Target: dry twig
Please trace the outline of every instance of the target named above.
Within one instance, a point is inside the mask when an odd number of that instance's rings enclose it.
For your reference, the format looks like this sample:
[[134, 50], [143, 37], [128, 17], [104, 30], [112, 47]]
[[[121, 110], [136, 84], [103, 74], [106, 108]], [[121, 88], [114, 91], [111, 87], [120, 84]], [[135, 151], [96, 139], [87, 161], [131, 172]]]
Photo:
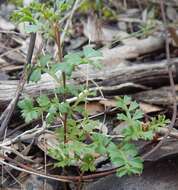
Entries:
[[30, 43], [28, 51], [26, 64], [24, 68], [23, 73], [19, 82], [16, 92], [15, 96], [9, 104], [8, 106], [2, 114], [0, 118], [0, 125], [1, 123], [0, 132], [0, 137], [4, 136], [5, 130], [6, 132], [7, 127], [12, 115], [19, 98], [22, 92], [24, 86], [28, 77], [26, 72], [27, 68], [27, 65], [30, 65], [31, 63], [33, 53], [36, 39], [36, 33], [32, 33], [30, 39]]

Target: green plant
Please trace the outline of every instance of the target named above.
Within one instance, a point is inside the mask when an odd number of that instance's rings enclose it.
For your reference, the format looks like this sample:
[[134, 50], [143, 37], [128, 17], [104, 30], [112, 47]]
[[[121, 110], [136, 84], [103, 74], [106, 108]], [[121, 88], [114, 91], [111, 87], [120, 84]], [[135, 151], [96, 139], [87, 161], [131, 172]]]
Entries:
[[139, 108], [139, 104], [135, 101], [131, 101], [131, 98], [127, 96], [123, 97], [125, 98], [119, 100], [117, 104], [118, 107], [122, 109], [125, 113], [118, 114], [118, 119], [126, 122], [128, 126], [128, 127], [123, 130], [123, 132], [122, 132], [125, 138], [125, 141], [136, 140], [140, 139], [147, 140], [152, 140], [153, 138], [154, 133], [157, 131], [159, 131], [159, 128], [164, 126], [165, 124], [169, 123], [169, 120], [164, 117], [166, 116], [159, 115], [158, 118], [153, 117], [151, 120], [151, 121], [148, 125], [150, 126], [146, 129], [148, 130], [143, 130], [142, 122], [139, 120], [143, 118], [143, 113], [141, 109]]
[[27, 33], [38, 32], [42, 33], [43, 34], [45, 38], [49, 39], [54, 37], [53, 27], [54, 23], [58, 22], [71, 7], [73, 4], [74, 0], [56, 0], [56, 2], [47, 1], [47, 3], [40, 3], [36, 1], [32, 3], [27, 7], [23, 7], [18, 10], [13, 12], [12, 19], [17, 23], [24, 23], [25, 25], [25, 30]]
[[[75, 53], [70, 53], [64, 56], [62, 54], [62, 50], [60, 42], [60, 27], [58, 24], [58, 20], [71, 5], [66, 4], [66, 1], [60, 1], [57, 5], [60, 9], [56, 11], [48, 4], [41, 5], [37, 3], [33, 3], [28, 7], [20, 9], [20, 11], [16, 12], [13, 18], [19, 22], [27, 22], [31, 32], [40, 32], [51, 37], [56, 43], [58, 47], [58, 60], [54, 59], [47, 51], [44, 55], [40, 55], [38, 61], [32, 68], [32, 72], [29, 78], [30, 81], [37, 82], [40, 80], [43, 73], [47, 73], [53, 78], [56, 83], [56, 88], [53, 90], [54, 96], [50, 98], [44, 94], [34, 99], [27, 97], [19, 102], [22, 114], [26, 122], [30, 122], [41, 117], [43, 122], [44, 122], [49, 126], [57, 121], [61, 120], [61, 127], [58, 128], [56, 132], [59, 142], [58, 146], [54, 147], [49, 150], [49, 154], [57, 161], [55, 166], [64, 168], [67, 166], [77, 166], [83, 174], [86, 171], [95, 171], [96, 167], [95, 160], [101, 156], [107, 156], [116, 167], [118, 167], [117, 172], [118, 176], [135, 173], [136, 174], [141, 174], [143, 167], [143, 161], [139, 155], [137, 149], [131, 141], [142, 139], [147, 140], [151, 140], [157, 130], [168, 122], [164, 117], [159, 116], [158, 119], [154, 118], [149, 124], [147, 130], [143, 129], [141, 120], [143, 116], [143, 113], [140, 109], [138, 104], [129, 97], [119, 98], [118, 101], [117, 106], [123, 113], [118, 114], [118, 119], [126, 122], [128, 127], [122, 131], [123, 139], [120, 143], [114, 143], [111, 137], [104, 134], [98, 129], [99, 121], [91, 120], [86, 110], [79, 105], [87, 102], [87, 97], [94, 95], [87, 87], [78, 85], [68, 84], [67, 80], [71, 78], [73, 72], [80, 64], [90, 64], [97, 67], [102, 55], [100, 52], [95, 50], [90, 47], [84, 47], [83, 51]], [[70, 97], [75, 95], [76, 99], [73, 103], [68, 101], [67, 97]], [[79, 115], [83, 118], [80, 121], [76, 120], [76, 115]]]
[[8, 0], [8, 3], [11, 3], [16, 5], [17, 6], [22, 6], [23, 2], [23, 0]]
[[79, 9], [79, 11], [83, 13], [87, 13], [93, 11], [100, 15], [100, 17], [105, 18], [103, 19], [115, 20], [117, 17], [116, 11], [114, 11], [114, 10], [109, 7], [111, 6], [107, 6], [105, 5], [111, 2], [109, 1], [105, 2], [102, 0], [84, 0]]

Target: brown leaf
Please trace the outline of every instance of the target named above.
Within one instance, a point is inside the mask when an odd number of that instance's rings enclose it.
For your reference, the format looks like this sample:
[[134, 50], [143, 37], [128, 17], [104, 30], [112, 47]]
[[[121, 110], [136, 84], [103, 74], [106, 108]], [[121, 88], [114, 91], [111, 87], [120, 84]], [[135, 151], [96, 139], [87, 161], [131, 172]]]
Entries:
[[102, 100], [98, 103], [102, 104], [107, 107], [116, 107], [116, 103], [117, 101], [113, 99], [108, 99], [106, 100]]
[[161, 107], [149, 104], [145, 103], [141, 103], [143, 102], [139, 103], [140, 107], [144, 113], [148, 113], [161, 111], [163, 109]]
[[168, 30], [170, 34], [172, 39], [173, 39], [174, 43], [174, 45], [178, 47], [178, 35], [175, 28], [173, 27], [168, 27]]
[[[89, 114], [89, 115], [93, 115], [104, 112], [104, 106], [98, 102], [89, 102], [91, 103], [87, 103], [86, 108], [86, 109]], [[85, 107], [84, 103], [82, 106]]]

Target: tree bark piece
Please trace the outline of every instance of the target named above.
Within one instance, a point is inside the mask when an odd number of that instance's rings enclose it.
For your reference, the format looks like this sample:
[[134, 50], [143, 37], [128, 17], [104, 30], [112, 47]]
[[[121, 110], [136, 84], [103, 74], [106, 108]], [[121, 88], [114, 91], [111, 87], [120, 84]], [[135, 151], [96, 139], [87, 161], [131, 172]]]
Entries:
[[[113, 66], [106, 66], [99, 70], [94, 69], [89, 67], [88, 72], [88, 77], [89, 81], [94, 81], [102, 88], [105, 94], [112, 94], [114, 93], [118, 95], [126, 93], [129, 89], [133, 90], [134, 86], [138, 89], [138, 88], [142, 89], [147, 89], [151, 87], [158, 87], [162, 85], [169, 84], [167, 65], [165, 60], [153, 63], [136, 64], [132, 64], [126, 63]], [[41, 93], [46, 94], [52, 94], [54, 89], [56, 85], [53, 79], [49, 76], [45, 74], [42, 78], [42, 80], [37, 83], [26, 84], [22, 95], [28, 95], [33, 97], [37, 96]], [[14, 97], [18, 82], [19, 81], [0, 81], [0, 105], [6, 104], [8, 102]], [[87, 78], [86, 70], [86, 66], [84, 64], [79, 70], [74, 73], [73, 78], [68, 82], [77, 84], [81, 83], [85, 83]], [[176, 64], [173, 64], [172, 66], [174, 78], [176, 81], [178, 77], [176, 73]], [[90, 87], [97, 87], [91, 82], [90, 82]], [[172, 62], [175, 63], [178, 59], [173, 59]], [[134, 84], [132, 85], [124, 85], [126, 84]]]
[[[161, 106], [170, 106], [172, 105], [174, 100], [173, 99], [172, 93], [171, 92], [171, 88], [169, 87], [162, 87], [160, 88], [137, 93], [131, 96], [138, 101], [144, 102], [150, 104]], [[178, 99], [178, 85], [175, 86], [175, 87], [177, 94], [177, 101]]]
[[105, 49], [102, 51], [103, 55], [103, 64], [106, 65], [113, 63], [118, 63], [119, 59], [133, 59], [145, 54], [153, 52], [158, 50], [164, 48], [164, 45], [165, 41], [164, 37], [160, 35], [161, 36], [151, 36], [145, 39], [137, 40], [133, 42], [135, 43], [130, 42], [130, 43], [123, 46], [116, 47], [111, 49]]
[[[152, 87], [156, 87], [160, 86], [164, 84], [168, 84], [169, 82], [168, 74], [167, 61], [163, 60], [164, 61], [140, 64], [126, 63], [115, 65], [108, 65], [99, 70], [94, 69], [91, 67], [88, 69], [86, 65], [82, 65], [81, 69], [74, 74], [73, 78], [77, 81], [81, 83], [85, 83], [87, 74], [89, 80], [92, 81], [92, 80], [96, 81], [99, 86], [113, 86], [118, 85], [129, 82], [148, 86]], [[173, 59], [172, 62], [173, 63], [172, 68], [174, 79], [177, 80], [176, 68], [176, 64], [175, 64], [178, 60], [178, 59]]]

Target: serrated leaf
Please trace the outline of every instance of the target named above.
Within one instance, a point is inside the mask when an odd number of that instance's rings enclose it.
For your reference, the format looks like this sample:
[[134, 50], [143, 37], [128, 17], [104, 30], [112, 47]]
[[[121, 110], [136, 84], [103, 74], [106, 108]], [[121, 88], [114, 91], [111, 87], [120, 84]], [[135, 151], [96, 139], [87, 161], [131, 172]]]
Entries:
[[122, 149], [127, 155], [131, 155], [133, 157], [137, 155], [138, 153], [138, 152], [134, 144], [130, 144], [126, 143], [125, 145], [124, 143], [124, 147], [123, 145]]
[[88, 58], [101, 57], [102, 55], [102, 53], [93, 49], [94, 48], [88, 47], [84, 47], [83, 49], [84, 55], [87, 59]]
[[29, 112], [24, 111], [24, 113], [22, 114], [25, 119], [25, 122], [28, 123], [32, 121], [33, 120], [38, 119], [39, 115], [39, 112], [35, 110], [33, 110]]
[[129, 111], [132, 111], [138, 108], [139, 106], [139, 105], [136, 101], [132, 101], [130, 104], [129, 109]]
[[19, 102], [18, 105], [22, 110], [21, 113], [22, 111], [22, 115], [25, 119], [25, 122], [28, 123], [35, 119], [36, 119], [40, 116], [40, 112], [39, 112], [37, 107], [36, 109], [33, 105], [33, 103], [32, 99], [28, 98], [25, 98], [25, 99]]
[[33, 71], [30, 76], [29, 80], [33, 82], [38, 82], [41, 78], [41, 70], [42, 69], [38, 68], [34, 70]]
[[48, 112], [52, 114], [52, 113], [56, 113], [58, 108], [58, 106], [56, 104], [52, 103], [51, 102]]
[[122, 99], [118, 100], [116, 105], [117, 105], [118, 108], [122, 108], [123, 109], [124, 108], [124, 104], [122, 100], [120, 100]]
[[131, 102], [131, 97], [127, 96], [126, 97], [125, 95], [123, 100], [125, 105], [129, 105]]
[[128, 119], [128, 118], [125, 114], [121, 113], [122, 114], [117, 114], [117, 119], [123, 121], [127, 121]]
[[118, 169], [116, 173], [116, 174], [118, 177], [122, 177], [126, 175], [127, 174], [127, 170], [124, 168], [126, 167], [122, 167]]
[[141, 171], [143, 168], [143, 160], [139, 157], [135, 157], [134, 159], [129, 162], [132, 166], [132, 167], [136, 169], [136, 168]]
[[18, 106], [22, 109], [31, 110], [33, 107], [33, 102], [31, 98], [26, 98], [24, 99], [20, 101], [19, 100]]
[[133, 120], [138, 120], [142, 118], [143, 118], [143, 112], [139, 109], [137, 109], [134, 114], [133, 116]]
[[48, 107], [50, 103], [50, 102], [49, 98], [45, 95], [42, 95], [37, 98], [37, 103], [38, 101], [39, 106], [44, 107]]
[[56, 64], [55, 67], [55, 72], [59, 71], [59, 70], [65, 73], [66, 73], [67, 76], [71, 76], [72, 72], [74, 69], [74, 65], [72, 63], [64, 62], [62, 63]]
[[135, 174], [139, 174], [142, 173], [143, 169], [143, 165], [142, 168], [138, 168], [132, 167], [130, 169], [131, 173]]
[[48, 113], [46, 117], [46, 122], [49, 124], [53, 122], [54, 122], [55, 118], [55, 114], [53, 113]]
[[64, 60], [64, 62], [73, 63], [71, 64], [77, 65], [81, 64], [83, 60], [82, 59], [82, 53], [79, 53], [75, 52], [77, 53], [72, 53], [65, 55]]
[[152, 130], [147, 131], [143, 132], [142, 138], [145, 140], [152, 140], [154, 135], [154, 134]]
[[46, 65], [50, 62], [51, 58], [51, 55], [47, 54], [48, 55], [41, 56], [39, 61], [41, 66], [44, 66], [42, 67], [46, 66], [48, 66]]
[[58, 105], [58, 108], [59, 112], [64, 113], [68, 113], [70, 108], [70, 106], [67, 102], [63, 103], [65, 102], [61, 103]]
[[95, 145], [97, 145], [95, 149], [98, 153], [103, 154], [105, 154], [107, 149], [106, 148], [109, 143], [110, 143], [110, 139], [109, 139], [103, 135], [98, 133], [94, 133], [96, 134], [93, 134], [92, 138], [95, 143]]
[[88, 154], [86, 154], [83, 159], [82, 162], [83, 160], [82, 166], [81, 164], [81, 169], [83, 172], [88, 171], [95, 171], [96, 169], [94, 163], [95, 160], [92, 155]]
[[24, 15], [26, 16], [19, 17], [19, 22], [18, 20], [19, 23], [24, 22], [35, 23], [35, 20], [33, 19], [34, 18], [28, 15]]

